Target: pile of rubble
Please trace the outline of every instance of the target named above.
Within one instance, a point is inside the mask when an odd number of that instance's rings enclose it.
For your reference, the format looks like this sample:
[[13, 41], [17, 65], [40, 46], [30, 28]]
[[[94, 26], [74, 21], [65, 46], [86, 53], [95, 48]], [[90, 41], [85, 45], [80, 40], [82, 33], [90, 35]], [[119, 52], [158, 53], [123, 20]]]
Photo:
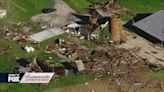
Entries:
[[115, 67], [116, 67], [122, 64], [136, 63], [137, 62], [142, 59], [139, 58], [141, 57], [139, 57], [134, 53], [137, 51], [128, 50], [120, 48], [112, 48], [106, 51], [100, 50], [96, 50], [92, 51], [88, 56], [90, 56], [85, 58], [89, 58], [90, 61], [84, 63], [85, 67], [86, 65], [86, 70], [89, 71], [97, 72], [100, 71], [104, 72], [107, 71], [112, 71], [112, 68]]
[[[56, 53], [61, 56], [66, 58], [70, 64], [76, 68], [77, 68], [77, 70], [88, 72], [105, 72], [112, 71], [112, 68], [120, 65], [124, 65], [139, 62], [137, 61], [141, 61], [141, 59], [137, 54], [136, 56], [136, 52], [140, 50], [139, 48], [134, 48], [126, 50], [126, 49], [121, 48], [111, 47], [107, 49], [101, 48], [93, 50], [89, 50], [86, 48], [80, 45], [75, 44], [67, 43], [66, 42], [62, 40], [58, 40], [57, 42], [56, 40], [56, 45], [54, 44], [49, 44], [46, 49], [46, 51], [51, 52], [51, 51]], [[80, 66], [80, 69], [77, 67]]]
[[50, 53], [55, 52], [55, 46], [56, 48], [55, 44], [51, 43], [47, 45], [44, 52], [46, 53]]
[[5, 29], [0, 31], [0, 32], [3, 38], [8, 40], [11, 41], [17, 41], [21, 44], [25, 42], [27, 42], [27, 36], [23, 35], [23, 34], [11, 31], [7, 28], [3, 28]]
[[60, 76], [65, 74], [65, 68], [61, 66], [55, 66], [51, 64], [53, 61], [54, 60], [49, 60], [43, 61], [36, 58], [34, 58], [30, 59], [32, 58], [27, 59], [29, 58], [25, 59], [24, 58], [22, 59], [18, 59], [17, 61], [20, 65], [19, 69], [18, 70], [19, 73], [32, 72], [54, 72], [56, 76]]
[[[71, 64], [77, 65], [76, 66], [77, 70], [82, 70], [77, 68], [79, 67], [77, 66], [84, 66], [85, 70], [84, 68], [83, 71], [90, 72], [105, 72], [112, 71], [112, 68], [117, 66], [122, 65], [128, 64], [135, 63], [141, 60], [141, 58], [135, 54], [138, 50], [139, 52], [139, 48], [135, 48], [127, 50], [122, 48], [118, 48], [112, 47], [106, 50], [105, 49], [101, 49], [91, 50], [91, 51], [85, 48], [83, 48], [80, 46], [73, 44], [68, 44], [64, 43], [66, 44], [62, 44], [60, 50], [59, 48], [59, 53], [64, 56], [68, 57], [70, 61], [68, 62]], [[79, 64], [81, 65], [78, 65]]]
[[63, 43], [61, 46], [60, 44], [59, 53], [67, 57], [70, 57], [71, 58], [75, 52], [77, 48], [77, 45], [75, 44], [71, 44]]

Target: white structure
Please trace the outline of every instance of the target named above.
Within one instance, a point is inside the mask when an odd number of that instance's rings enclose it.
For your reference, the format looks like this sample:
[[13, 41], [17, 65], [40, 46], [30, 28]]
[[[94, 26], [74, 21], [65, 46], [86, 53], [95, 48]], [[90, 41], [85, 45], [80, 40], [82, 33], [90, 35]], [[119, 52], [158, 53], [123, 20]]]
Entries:
[[0, 8], [0, 18], [4, 18], [7, 14], [7, 11], [5, 10], [1, 10]]
[[102, 30], [103, 29], [107, 26], [109, 22], [107, 21], [106, 23], [101, 25]]
[[71, 23], [73, 24], [70, 24], [66, 27], [69, 28], [77, 28], [82, 26], [76, 23]]
[[35, 49], [34, 48], [29, 46], [26, 46], [24, 47], [25, 51], [29, 53], [29, 52], [33, 52]]
[[65, 33], [64, 32], [61, 28], [57, 28], [55, 27], [53, 28], [42, 31], [38, 33], [33, 34], [29, 36], [29, 40], [37, 42], [41, 42], [52, 37]]

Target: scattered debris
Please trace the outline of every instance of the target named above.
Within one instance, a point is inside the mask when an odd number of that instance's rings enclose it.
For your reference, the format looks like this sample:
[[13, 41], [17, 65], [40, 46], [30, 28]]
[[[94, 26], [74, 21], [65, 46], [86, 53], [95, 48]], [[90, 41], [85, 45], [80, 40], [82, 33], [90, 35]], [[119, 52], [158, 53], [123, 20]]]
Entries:
[[0, 53], [3, 52], [7, 52], [11, 49], [9, 48], [4, 47], [6, 48], [3, 47], [0, 47]]
[[84, 64], [86, 68], [86, 70], [91, 71], [97, 72], [99, 71], [106, 72], [111, 71], [113, 67], [111, 67], [111, 65], [115, 67], [116, 67], [122, 64], [124, 65], [125, 64], [135, 63], [141, 60], [140, 57], [138, 57], [135, 53], [136, 51], [135, 50], [131, 51], [133, 50], [128, 50], [120, 48], [112, 48], [106, 51], [100, 50], [96, 50], [92, 51], [90, 55], [88, 55], [90, 59], [87, 59], [91, 61], [89, 61], [84, 63]]
[[49, 63], [54, 62], [50, 60], [44, 61], [39, 60], [36, 58], [31, 59], [30, 57], [30, 59], [26, 58], [28, 59], [22, 58], [24, 59], [18, 59], [17, 61], [20, 65], [19, 69], [18, 70], [19, 73], [32, 72], [54, 72], [57, 77], [60, 76], [65, 75], [65, 68], [62, 66], [55, 66]]
[[55, 46], [56, 48], [55, 44], [51, 43], [50, 44], [46, 46], [45, 53], [50, 53], [55, 52]]
[[88, 82], [85, 82], [85, 85], [88, 85]]
[[82, 60], [75, 60], [75, 63], [79, 72], [81, 72], [85, 70], [85, 68]]
[[59, 77], [60, 76], [66, 75], [65, 74], [66, 72], [64, 67], [55, 67], [54, 66], [53, 71], [55, 74], [56, 75]]
[[67, 28], [77, 28], [81, 26], [82, 25], [80, 25], [76, 23], [74, 23], [67, 25], [66, 29]]
[[59, 48], [59, 53], [67, 57], [72, 57], [73, 53], [75, 53], [77, 45], [76, 47], [76, 44], [68, 44], [64, 43], [66, 44], [62, 44], [60, 50]]
[[30, 71], [30, 67], [26, 67], [20, 66], [18, 72], [21, 73], [25, 73], [29, 71]]
[[102, 16], [103, 17], [109, 17], [113, 15], [117, 15], [122, 16], [125, 14], [135, 15], [124, 7], [124, 6], [117, 2], [109, 1], [111, 2], [107, 2], [102, 4], [96, 4], [90, 7], [90, 11], [89, 12], [95, 13], [95, 12]]
[[11, 41], [15, 41], [20, 43], [21, 44], [28, 42], [27, 41], [27, 36], [20, 33], [14, 32], [15, 31], [11, 31], [7, 28], [5, 26], [1, 32], [0, 30], [0, 32], [4, 39]]
[[23, 32], [27, 33], [28, 32], [30, 31], [32, 27], [24, 26], [23, 28]]
[[0, 9], [0, 18], [4, 18], [7, 14], [7, 11], [5, 10]]

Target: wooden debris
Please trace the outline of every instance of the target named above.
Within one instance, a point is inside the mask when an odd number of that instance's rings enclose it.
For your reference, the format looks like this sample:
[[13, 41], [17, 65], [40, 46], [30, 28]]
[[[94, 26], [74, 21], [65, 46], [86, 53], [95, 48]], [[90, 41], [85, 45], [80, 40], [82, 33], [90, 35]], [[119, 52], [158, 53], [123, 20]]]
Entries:
[[55, 46], [56, 48], [55, 44], [51, 43], [50, 44], [46, 46], [45, 53], [50, 53], [55, 52]]
[[85, 69], [84, 64], [82, 60], [75, 60], [75, 63], [79, 72], [82, 71], [86, 70]]

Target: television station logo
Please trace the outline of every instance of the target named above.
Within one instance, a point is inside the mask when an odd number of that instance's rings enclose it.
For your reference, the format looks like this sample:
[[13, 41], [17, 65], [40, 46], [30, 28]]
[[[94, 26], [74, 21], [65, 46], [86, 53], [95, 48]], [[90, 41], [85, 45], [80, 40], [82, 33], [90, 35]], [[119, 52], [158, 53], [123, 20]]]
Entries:
[[8, 82], [17, 83], [21, 82], [20, 81], [20, 74], [8, 74]]
[[36, 72], [38, 73], [32, 72], [27, 72], [25, 73], [19, 73], [21, 74], [17, 73], [0, 73], [0, 83], [49, 83], [53, 77], [54, 73], [52, 72], [44, 72], [40, 73]]
[[[8, 76], [7, 81], [5, 82], [12, 83], [49, 83], [52, 78], [54, 74], [55, 73], [38, 73], [30, 72], [32, 73], [27, 72], [24, 74], [8, 74], [6, 77]], [[3, 79], [7, 79], [5, 77], [4, 75]]]

